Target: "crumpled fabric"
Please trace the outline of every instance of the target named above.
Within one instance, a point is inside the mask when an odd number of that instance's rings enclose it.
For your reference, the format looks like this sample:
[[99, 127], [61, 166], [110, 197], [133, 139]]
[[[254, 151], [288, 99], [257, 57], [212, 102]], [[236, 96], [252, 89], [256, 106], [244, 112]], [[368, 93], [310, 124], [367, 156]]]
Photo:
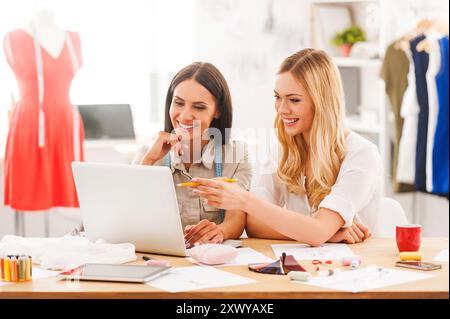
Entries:
[[208, 265], [218, 265], [226, 263], [234, 259], [238, 254], [238, 250], [235, 248], [227, 245], [217, 244], [202, 244], [204, 245], [195, 246], [189, 250], [191, 257], [195, 260], [203, 264]]
[[16, 254], [25, 254], [31, 256], [33, 264], [39, 264], [41, 268], [55, 270], [68, 270], [87, 263], [97, 263], [120, 264], [130, 262], [136, 260], [135, 247], [132, 243], [110, 244], [101, 239], [91, 243], [86, 237], [66, 235], [62, 237], [48, 238], [35, 238], [29, 237], [25, 238], [19, 236], [5, 235], [0, 242], [0, 255]]

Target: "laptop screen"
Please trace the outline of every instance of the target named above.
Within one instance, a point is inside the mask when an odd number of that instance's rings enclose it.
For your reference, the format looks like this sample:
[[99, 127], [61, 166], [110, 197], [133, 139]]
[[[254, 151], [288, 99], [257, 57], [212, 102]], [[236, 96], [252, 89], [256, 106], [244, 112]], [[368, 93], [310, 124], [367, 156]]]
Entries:
[[79, 105], [78, 107], [83, 121], [85, 133], [85, 139], [89, 140], [108, 139], [135, 139], [135, 135], [130, 104], [97, 104], [95, 105]]

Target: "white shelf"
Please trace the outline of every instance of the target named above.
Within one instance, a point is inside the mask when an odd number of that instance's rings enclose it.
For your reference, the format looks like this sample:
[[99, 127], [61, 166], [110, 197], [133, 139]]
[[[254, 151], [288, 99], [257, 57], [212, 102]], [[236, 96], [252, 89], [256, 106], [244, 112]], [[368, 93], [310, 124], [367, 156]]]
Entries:
[[382, 63], [381, 59], [373, 59], [355, 58], [347, 57], [349, 58], [341, 57], [333, 57], [333, 61], [335, 62], [337, 66], [342, 67], [361, 67], [376, 68], [380, 68], [382, 64]]

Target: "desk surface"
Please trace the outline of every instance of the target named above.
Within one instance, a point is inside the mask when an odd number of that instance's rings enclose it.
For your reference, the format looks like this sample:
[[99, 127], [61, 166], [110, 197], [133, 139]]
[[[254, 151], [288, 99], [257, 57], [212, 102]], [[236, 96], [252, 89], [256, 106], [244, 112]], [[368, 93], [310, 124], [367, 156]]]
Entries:
[[[257, 283], [245, 285], [177, 293], [170, 293], [142, 284], [91, 282], [77, 282], [76, 285], [67, 283], [54, 277], [38, 279], [29, 282], [0, 286], [0, 298], [169, 298], [173, 299], [184, 298], [203, 298], [207, 299], [216, 298], [222, 299], [231, 298], [237, 299], [256, 298], [268, 298], [272, 299], [283, 298], [397, 298], [449, 298], [449, 273], [448, 262], [442, 262], [442, 269], [429, 272], [435, 276], [429, 279], [358, 293], [351, 293], [292, 283], [287, 276], [267, 275], [255, 273], [248, 270], [246, 266], [221, 267], [220, 269], [256, 280]], [[362, 265], [375, 264], [385, 267], [394, 268], [394, 262], [398, 260], [398, 254], [395, 239], [376, 239], [372, 238], [363, 243], [349, 246], [355, 253], [362, 256], [364, 261]], [[448, 248], [448, 239], [442, 238], [423, 238], [421, 249], [425, 256], [424, 260], [430, 261], [443, 249]], [[269, 257], [275, 258], [270, 244], [291, 243], [293, 242], [254, 239], [244, 239], [244, 246], [253, 248]], [[192, 266], [193, 264], [183, 258], [153, 255], [157, 258], [169, 260], [173, 266]], [[299, 261], [308, 271], [314, 271], [310, 261]], [[143, 264], [141, 254], [137, 254], [139, 259], [131, 264]], [[407, 269], [401, 268], [406, 271], [415, 271]]]

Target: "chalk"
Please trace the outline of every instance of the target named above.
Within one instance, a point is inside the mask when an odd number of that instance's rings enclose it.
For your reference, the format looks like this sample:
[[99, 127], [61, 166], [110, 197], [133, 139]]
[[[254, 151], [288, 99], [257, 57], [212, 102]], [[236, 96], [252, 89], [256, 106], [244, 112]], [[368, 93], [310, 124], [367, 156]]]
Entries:
[[312, 277], [310, 273], [301, 271], [290, 271], [288, 274], [291, 280], [300, 281], [309, 281]]
[[323, 270], [318, 272], [318, 276], [321, 277], [326, 277], [330, 276], [337, 275], [340, 273], [340, 269], [330, 269], [326, 270]]
[[354, 259], [352, 259], [350, 263], [350, 265], [351, 269], [355, 269], [359, 267], [361, 264], [361, 260], [356, 258]]

